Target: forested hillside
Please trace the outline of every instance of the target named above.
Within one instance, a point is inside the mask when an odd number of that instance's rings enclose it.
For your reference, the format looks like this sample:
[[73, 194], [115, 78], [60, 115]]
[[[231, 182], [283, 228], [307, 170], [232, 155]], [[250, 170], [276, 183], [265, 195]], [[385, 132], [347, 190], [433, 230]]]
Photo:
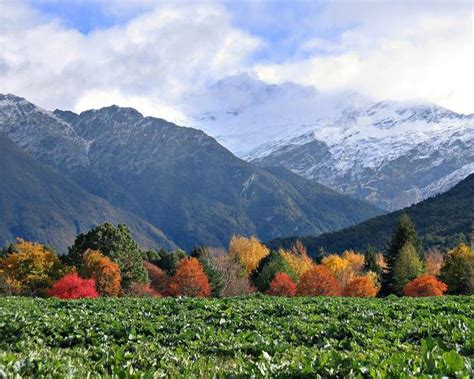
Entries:
[[[311, 255], [316, 256], [322, 251], [335, 252], [342, 252], [347, 249], [366, 250], [368, 245], [378, 250], [385, 249], [395, 225], [401, 214], [407, 213], [413, 222], [425, 248], [436, 247], [444, 249], [452, 247], [460, 242], [469, 242], [474, 228], [474, 174], [472, 174], [447, 192], [428, 199], [411, 207], [385, 215], [379, 216], [359, 224], [336, 232], [323, 234], [319, 236], [308, 236], [299, 238], [307, 248]], [[272, 240], [268, 245], [274, 248], [281, 246], [287, 247], [292, 246], [298, 237]]]

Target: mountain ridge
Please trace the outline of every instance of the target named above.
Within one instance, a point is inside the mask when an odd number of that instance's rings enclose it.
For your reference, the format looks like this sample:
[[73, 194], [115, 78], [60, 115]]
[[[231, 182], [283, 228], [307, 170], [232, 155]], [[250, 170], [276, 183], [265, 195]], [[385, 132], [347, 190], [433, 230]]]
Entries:
[[[277, 177], [269, 171], [239, 159], [214, 139], [198, 129], [182, 127], [158, 118], [144, 117], [134, 109], [114, 106], [85, 111], [80, 114], [57, 110], [53, 113], [40, 110], [36, 112], [33, 105], [25, 104], [23, 99], [18, 100], [18, 104], [1, 106], [5, 97], [0, 97], [0, 130], [4, 130], [17, 143], [27, 140], [23, 147], [29, 154], [73, 181], [91, 194], [103, 198], [113, 206], [130, 212], [160, 229], [181, 248], [190, 249], [200, 244], [225, 246], [233, 234], [256, 235], [262, 239], [308, 232], [320, 233], [353, 224], [383, 212], [367, 203], [345, 197], [335, 212], [328, 212], [324, 201], [317, 201], [319, 191], [327, 198], [333, 198], [333, 204], [341, 199], [341, 195], [315, 184], [299, 185], [298, 189], [286, 179]], [[67, 133], [60, 135], [56, 142], [43, 145], [43, 140], [54, 140], [55, 135], [65, 128], [64, 124], [68, 124]], [[54, 150], [65, 151], [70, 145], [74, 154], [55, 157]], [[51, 149], [46, 157], [42, 150], [46, 147]], [[304, 201], [307, 194], [311, 196], [312, 202]], [[21, 107], [25, 107], [29, 110], [22, 115]]]

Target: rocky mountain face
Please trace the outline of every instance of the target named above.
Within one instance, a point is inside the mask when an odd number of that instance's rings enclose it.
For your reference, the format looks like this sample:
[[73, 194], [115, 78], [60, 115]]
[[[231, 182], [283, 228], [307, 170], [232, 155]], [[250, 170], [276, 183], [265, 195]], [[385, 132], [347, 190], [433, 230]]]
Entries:
[[76, 235], [104, 222], [121, 223], [127, 223], [135, 239], [144, 247], [162, 246], [168, 249], [177, 247], [160, 230], [130, 213], [113, 207], [104, 199], [91, 194], [72, 181], [37, 161], [24, 152], [4, 134], [0, 132], [0, 215], [0, 246], [3, 246], [19, 237], [48, 244], [64, 253], [73, 242]]
[[[356, 94], [346, 93], [323, 95], [312, 89], [289, 83], [281, 85], [269, 85], [245, 74], [223, 80], [212, 86], [204, 93], [196, 95], [189, 100], [193, 124], [217, 138], [222, 143], [241, 157], [259, 166], [283, 166], [298, 174], [360, 199], [366, 200], [386, 210], [400, 209], [447, 190], [474, 171], [474, 115], [458, 114], [432, 104], [409, 102], [386, 101], [375, 103]], [[238, 96], [225, 96], [236, 92]]]
[[85, 191], [106, 201], [114, 207], [128, 212], [162, 230], [168, 238], [184, 249], [190, 249], [200, 244], [225, 246], [233, 233], [255, 235], [264, 240], [296, 234], [317, 234], [351, 225], [381, 213], [378, 209], [364, 202], [349, 198], [318, 184], [287, 172], [267, 170], [241, 160], [202, 131], [178, 126], [161, 119], [144, 117], [134, 109], [114, 106], [76, 114], [65, 111], [47, 112], [20, 98], [10, 95], [0, 96], [0, 130], [31, 156], [73, 181]]
[[269, 244], [272, 248], [287, 247], [292, 246], [297, 239], [301, 239], [303, 243], [314, 257], [319, 256], [322, 250], [329, 252], [342, 252], [349, 249], [354, 249], [365, 252], [369, 245], [380, 252], [385, 250], [398, 220], [403, 213], [407, 214], [412, 220], [425, 248], [439, 248], [445, 250], [452, 248], [461, 242], [474, 244], [474, 174], [471, 174], [448, 191], [425, 200], [408, 208], [374, 218], [342, 230], [317, 236], [297, 237], [273, 240]]

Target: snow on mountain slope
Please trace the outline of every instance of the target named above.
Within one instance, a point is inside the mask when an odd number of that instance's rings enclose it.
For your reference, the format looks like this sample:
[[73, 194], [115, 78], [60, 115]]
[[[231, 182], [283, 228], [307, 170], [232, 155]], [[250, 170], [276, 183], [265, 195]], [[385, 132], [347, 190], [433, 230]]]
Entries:
[[227, 77], [211, 85], [200, 93], [189, 94], [184, 101], [183, 111], [188, 117], [188, 125], [201, 129], [214, 137], [222, 144], [240, 157], [244, 157], [252, 152], [258, 147], [270, 141], [293, 138], [301, 134], [312, 130], [314, 124], [328, 117], [339, 113], [343, 110], [369, 104], [369, 100], [355, 93], [349, 92], [342, 93], [322, 94], [312, 87], [303, 86], [293, 83], [284, 83], [280, 85], [269, 84], [255, 78], [248, 74], [243, 74]]
[[461, 115], [430, 103], [385, 101], [375, 103], [354, 93], [322, 94], [311, 88], [290, 83], [271, 85], [244, 74], [224, 79], [209, 87], [208, 91], [189, 98], [187, 104], [193, 112], [194, 125], [204, 130], [239, 156], [262, 166], [272, 166], [281, 165], [307, 178], [313, 179], [340, 191], [371, 202], [387, 210], [393, 210], [405, 207], [448, 189], [474, 171], [474, 115]]

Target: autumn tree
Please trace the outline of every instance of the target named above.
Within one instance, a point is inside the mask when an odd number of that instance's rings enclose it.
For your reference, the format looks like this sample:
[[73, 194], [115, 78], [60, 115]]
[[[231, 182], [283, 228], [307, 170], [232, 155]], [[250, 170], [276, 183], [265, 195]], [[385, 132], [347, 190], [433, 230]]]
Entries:
[[73, 245], [69, 249], [68, 255], [64, 258], [67, 263], [80, 268], [83, 254], [87, 249], [99, 251], [106, 256], [119, 265], [120, 270], [122, 277], [122, 287], [127, 288], [133, 282], [137, 282], [148, 283], [148, 276], [143, 264], [142, 254], [137, 244], [132, 237], [130, 232], [126, 225], [121, 224], [116, 227], [109, 223], [104, 223], [85, 234], [81, 234], [77, 236]]
[[436, 276], [440, 275], [442, 267], [443, 267], [444, 263], [445, 256], [444, 255], [441, 251], [436, 249], [432, 249], [425, 254], [425, 265], [426, 273], [430, 275]]
[[181, 260], [175, 275], [171, 279], [169, 287], [170, 295], [177, 296], [209, 297], [211, 293], [211, 288], [207, 277], [202, 266], [196, 258], [191, 257]]
[[238, 257], [229, 254], [224, 249], [216, 248], [207, 248], [207, 257], [210, 264], [220, 275], [222, 285], [221, 296], [225, 297], [234, 296], [240, 296], [249, 294], [255, 292], [255, 289], [252, 285], [247, 274], [246, 268], [243, 266]]
[[343, 293], [340, 285], [333, 273], [325, 266], [321, 265], [316, 265], [304, 273], [300, 278], [297, 285], [297, 294], [301, 296], [339, 296]]
[[365, 262], [365, 256], [352, 250], [347, 250], [343, 253], [342, 258], [349, 262], [349, 265], [351, 269], [354, 274], [358, 274], [362, 273], [364, 268]]
[[297, 279], [305, 272], [312, 267], [313, 263], [312, 259], [308, 255], [306, 249], [299, 239], [297, 240], [291, 249], [287, 251], [285, 250], [281, 250], [280, 253], [284, 259], [288, 264], [291, 270], [296, 276]]
[[290, 276], [291, 280], [297, 281], [297, 277], [286, 260], [284, 258], [282, 254], [282, 250], [277, 252], [273, 251], [268, 255], [260, 261], [259, 265], [256, 270], [254, 270], [252, 277], [253, 282], [257, 288], [261, 292], [266, 292], [268, 288], [276, 273], [280, 272], [285, 273]]
[[257, 267], [260, 261], [270, 253], [269, 249], [264, 245], [258, 241], [256, 237], [247, 238], [240, 236], [236, 236], [234, 235], [231, 239], [229, 246], [229, 251], [230, 255], [234, 256], [239, 258], [241, 262], [245, 267], [248, 274], [252, 273]]
[[453, 294], [458, 294], [469, 295], [474, 294], [474, 253], [468, 245], [464, 244], [460, 244], [449, 252], [445, 264], [441, 270], [440, 278], [448, 287], [448, 293]]
[[270, 284], [268, 289], [266, 292], [267, 295], [276, 296], [283, 296], [290, 297], [296, 295], [296, 285], [288, 274], [280, 272], [277, 272], [274, 277]]
[[94, 298], [97, 298], [99, 295], [96, 289], [94, 279], [84, 279], [79, 276], [77, 272], [74, 271], [55, 282], [49, 292], [49, 296], [64, 299]]
[[342, 257], [336, 254], [331, 254], [326, 256], [321, 260], [321, 264], [330, 270], [334, 275], [340, 284], [341, 288], [345, 287], [348, 281], [354, 274], [350, 262]]
[[401, 250], [397, 261], [394, 262], [392, 268], [392, 279], [391, 288], [394, 293], [401, 295], [406, 284], [424, 272], [423, 263], [413, 245], [409, 241]]
[[[394, 270], [395, 264], [400, 258], [403, 249], [407, 249], [409, 248], [411, 256], [416, 264], [423, 259], [421, 244], [420, 240], [416, 232], [413, 223], [406, 213], [400, 216], [400, 217], [396, 226], [385, 255], [387, 267], [387, 271], [382, 274], [382, 281], [383, 293], [387, 294], [392, 292], [401, 293], [406, 282], [412, 279], [418, 275], [412, 276], [412, 270], [407, 277], [408, 279], [401, 284], [400, 280], [401, 271], [398, 271], [399, 278], [395, 280], [395, 272]], [[418, 255], [418, 260], [414, 257]]]
[[446, 292], [448, 288], [446, 284], [438, 280], [435, 276], [431, 275], [421, 275], [406, 284], [402, 293], [406, 296], [417, 297], [441, 296]]
[[343, 292], [343, 296], [356, 297], [375, 297], [378, 292], [378, 288], [375, 281], [375, 276], [370, 274], [355, 276], [348, 280]]
[[125, 290], [125, 294], [128, 296], [133, 297], [159, 297], [160, 295], [161, 294], [154, 289], [149, 285], [150, 284], [137, 282], [132, 282], [129, 287]]
[[57, 256], [52, 252], [39, 243], [29, 242], [18, 239], [12, 251], [3, 258], [0, 259], [0, 272], [6, 285], [9, 289], [9, 293], [20, 295], [33, 295], [42, 296], [46, 295], [53, 282], [61, 277], [67, 272], [67, 268], [62, 264]]
[[121, 291], [121, 278], [119, 266], [109, 258], [101, 254], [101, 252], [93, 250], [87, 250], [84, 254], [82, 263], [80, 267], [79, 274], [84, 278], [90, 278], [94, 279], [97, 291], [102, 296], [118, 296]]
[[162, 295], [167, 295], [167, 289], [169, 285], [170, 278], [165, 271], [153, 264], [145, 260], [144, 266], [148, 273], [148, 276], [150, 280], [150, 286], [153, 290]]

